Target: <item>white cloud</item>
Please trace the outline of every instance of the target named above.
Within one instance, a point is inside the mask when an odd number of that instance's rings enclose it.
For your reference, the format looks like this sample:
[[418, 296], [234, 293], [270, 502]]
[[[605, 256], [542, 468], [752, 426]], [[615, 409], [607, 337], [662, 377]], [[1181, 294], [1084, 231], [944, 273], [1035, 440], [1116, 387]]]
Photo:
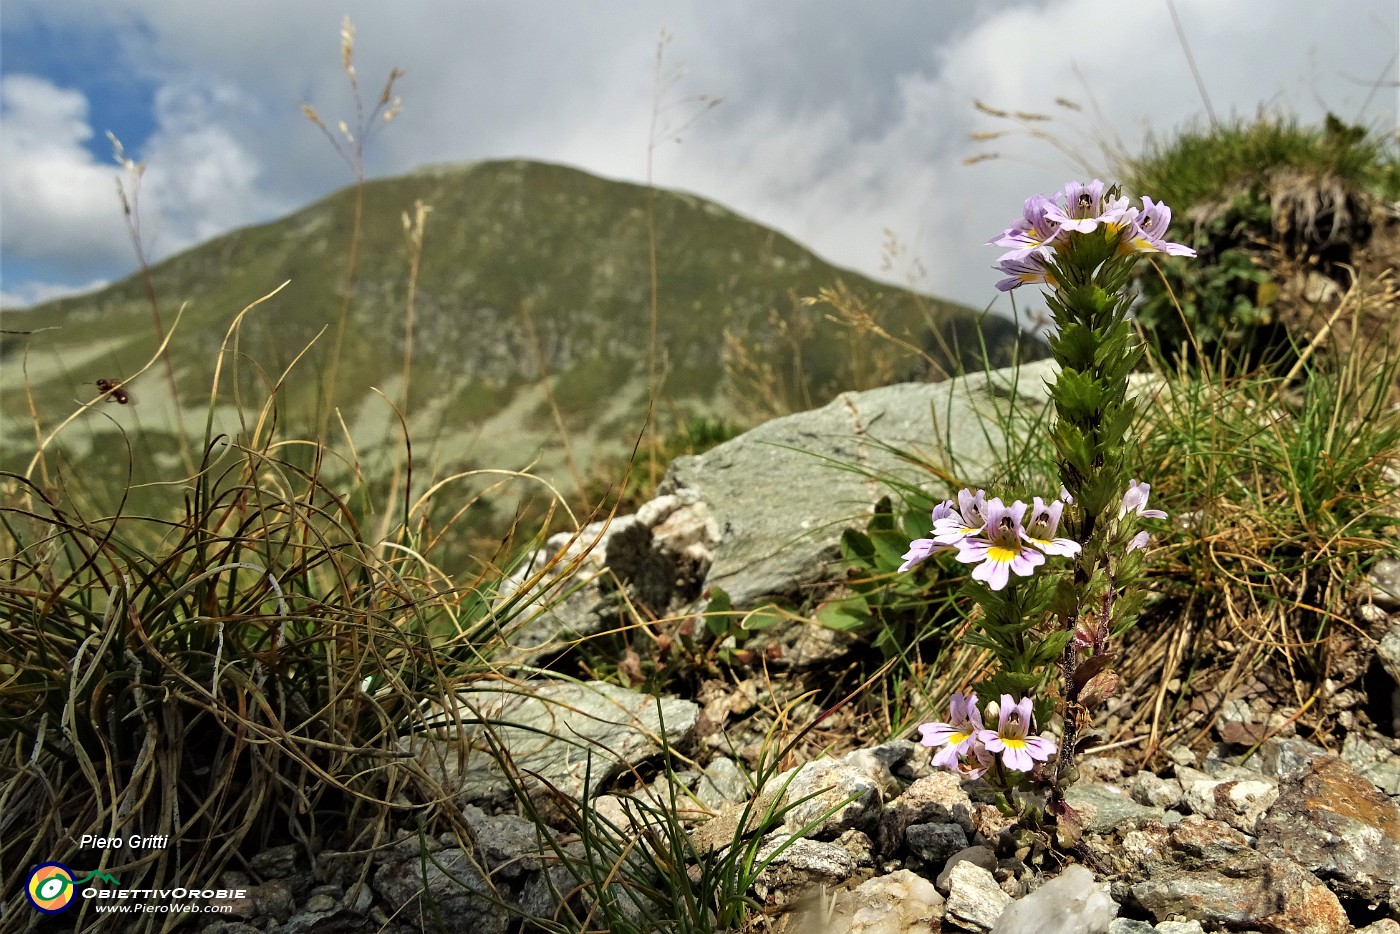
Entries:
[[129, 260], [130, 252], [115, 190], [116, 165], [99, 165], [83, 145], [94, 135], [87, 121], [88, 103], [81, 93], [56, 87], [46, 80], [24, 75], [10, 75], [0, 79], [0, 104], [5, 130], [0, 136], [0, 201], [4, 208], [4, 223], [0, 227], [0, 243], [7, 256], [29, 261], [40, 260], [80, 279], [85, 267]]
[[[835, 262], [899, 280], [883, 267], [884, 230], [892, 229], [927, 270], [932, 291], [980, 305], [993, 296], [995, 250], [980, 245], [1014, 218], [1023, 198], [1085, 172], [1070, 157], [1024, 134], [981, 145], [967, 134], [1006, 126], [973, 110], [974, 98], [1011, 110], [1054, 112], [1049, 131], [1108, 171], [1094, 135], [1118, 136], [1132, 152], [1149, 129], [1166, 134], [1204, 109], [1165, 5], [1092, 0], [964, 5], [892, 1], [858, 11], [840, 2], [777, 0], [763, 5], [717, 0], [707, 5], [591, 3], [549, 5], [439, 0], [393, 6], [368, 0], [241, 0], [230, 10], [174, 0], [17, 0], [18, 18], [62, 19], [118, 36], [130, 67], [158, 85], [155, 134], [139, 154], [148, 164], [146, 198], [161, 210], [148, 226], [165, 251], [294, 207], [348, 183], [346, 168], [297, 111], [298, 99], [310, 101], [330, 122], [352, 113], [339, 64], [337, 29], [347, 9], [358, 27], [357, 64], [364, 92], [372, 101], [391, 65], [404, 66], [404, 112], [370, 148], [371, 174], [403, 173], [425, 163], [515, 157], [562, 161], [617, 178], [643, 179], [652, 108], [654, 47], [662, 25], [673, 35], [666, 62], [689, 62], [667, 99], [702, 93], [725, 97], [724, 105], [657, 150], [656, 182], [695, 191], [791, 234]], [[1326, 110], [1393, 129], [1395, 94], [1370, 88], [1396, 49], [1397, 17], [1393, 0], [1235, 0], [1176, 0], [1184, 28], [1217, 114], [1252, 115], [1261, 103], [1315, 120]], [[41, 143], [58, 147], [84, 184], [108, 171], [80, 157], [86, 118], [69, 96], [65, 119], [35, 126]], [[87, 238], [77, 252], [98, 250], [103, 238], [35, 210], [36, 242], [49, 251], [64, 243], [64, 228]], [[90, 218], [106, 194], [70, 186]], [[995, 149], [999, 159], [966, 167], [965, 158]], [[1055, 105], [1058, 96], [1087, 107], [1078, 116]], [[6, 253], [13, 217], [6, 188]]]
[[136, 154], [145, 168], [139, 179], [114, 161], [99, 164], [85, 145], [95, 135], [88, 121], [89, 103], [81, 93], [30, 75], [9, 75], [0, 80], [5, 132], [0, 135], [0, 200], [4, 203], [3, 246], [6, 256], [69, 276], [67, 285], [46, 282], [6, 283], [10, 296], [32, 303], [86, 289], [108, 271], [130, 269], [135, 259], [117, 188], [119, 180], [136, 210], [146, 259], [152, 262], [237, 227], [296, 208], [297, 200], [277, 197], [260, 189], [262, 165], [225, 122], [231, 115], [252, 124], [259, 111], [246, 95], [230, 85], [192, 80], [168, 83], [156, 92], [155, 131]]
[[141, 190], [154, 198], [158, 228], [151, 231], [155, 254], [168, 255], [235, 228], [297, 208], [298, 204], [262, 189], [263, 155], [256, 153], [230, 124], [254, 125], [261, 111], [246, 94], [226, 83], [172, 82], [161, 87], [155, 96], [156, 133], [141, 147], [141, 160], [146, 166]]
[[76, 285], [33, 281], [24, 282], [15, 290], [0, 290], [0, 309], [20, 309], [57, 299], [92, 291], [105, 287], [111, 283], [106, 279], [96, 279], [80, 285]]

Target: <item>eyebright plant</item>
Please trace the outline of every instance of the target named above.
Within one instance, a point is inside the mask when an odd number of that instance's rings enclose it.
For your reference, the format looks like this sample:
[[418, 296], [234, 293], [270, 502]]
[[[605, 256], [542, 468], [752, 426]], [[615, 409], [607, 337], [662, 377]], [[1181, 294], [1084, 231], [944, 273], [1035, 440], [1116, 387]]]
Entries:
[[[1008, 803], [1017, 791], [1043, 792], [1064, 833], [1076, 838], [1078, 821], [1062, 795], [1075, 776], [1074, 755], [1096, 708], [1118, 688], [1110, 640], [1133, 624], [1143, 597], [1135, 588], [1149, 536], [1142, 521], [1166, 519], [1164, 511], [1146, 508], [1151, 485], [1131, 477], [1126, 436], [1139, 411], [1128, 395], [1128, 376], [1144, 355], [1129, 323], [1131, 269], [1144, 253], [1194, 257], [1193, 249], [1165, 240], [1171, 217], [1170, 207], [1143, 196], [1141, 209], [1098, 179], [1086, 184], [1072, 181], [1052, 197], [1037, 195], [1024, 202], [1023, 216], [989, 243], [1007, 248], [996, 267], [1007, 276], [996, 284], [1001, 291], [1043, 283], [1055, 330], [1048, 343], [1060, 370], [1051, 391], [1056, 416], [1050, 432], [1062, 483], [1057, 499], [1010, 502], [966, 489], [934, 508], [931, 537], [912, 541], [900, 570], [907, 570], [943, 551], [974, 567], [967, 589], [980, 607], [965, 641], [990, 651], [996, 667], [970, 694], [953, 694], [948, 721], [921, 725], [922, 744], [939, 749], [932, 761], [969, 778], [985, 778]], [[1033, 732], [1059, 714], [1064, 733], [1058, 743]]]

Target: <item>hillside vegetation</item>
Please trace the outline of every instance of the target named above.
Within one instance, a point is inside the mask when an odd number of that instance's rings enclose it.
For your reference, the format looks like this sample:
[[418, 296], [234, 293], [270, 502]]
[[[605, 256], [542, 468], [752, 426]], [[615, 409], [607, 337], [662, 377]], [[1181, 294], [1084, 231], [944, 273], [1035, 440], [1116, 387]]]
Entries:
[[[215, 367], [223, 362], [211, 433], [246, 439], [257, 411], [287, 368], [296, 365], [275, 392], [282, 436], [301, 438], [330, 426], [337, 439], [348, 434], [357, 468], [386, 475], [404, 460], [403, 436], [412, 436], [419, 479], [478, 467], [523, 469], [563, 484], [605, 459], [626, 457], [642, 432], [651, 400], [649, 375], [658, 382], [655, 413], [664, 435], [700, 415], [739, 424], [776, 407], [813, 405], [861, 384], [935, 377], [962, 367], [981, 369], [984, 339], [994, 366], [1011, 361], [1015, 328], [993, 317], [980, 337], [972, 310], [886, 286], [831, 265], [782, 235], [697, 197], [611, 181], [557, 165], [512, 161], [441, 167], [364, 185], [363, 219], [338, 379], [328, 378], [354, 220], [354, 189], [346, 189], [283, 219], [223, 236], [154, 266], [149, 275], [165, 327], [173, 328], [168, 353], [181, 403], [177, 420], [163, 363], [152, 366], [128, 386], [139, 405], [90, 407], [49, 446], [46, 465], [104, 476], [108, 505], [127, 487], [122, 429], [134, 450], [133, 481], [169, 480], [197, 461], [173, 434], [181, 423], [197, 449], [209, 410]], [[158, 344], [145, 281], [137, 274], [104, 290], [5, 315], [0, 465], [23, 470], [37, 441], [97, 393], [95, 379], [126, 380], [151, 358]], [[415, 254], [404, 230], [417, 202], [430, 207], [416, 277], [409, 270]], [[798, 304], [824, 289], [839, 289], [845, 310]], [[653, 288], [649, 225], [655, 223], [656, 358], [650, 362]], [[234, 340], [226, 338], [237, 313], [284, 282], [286, 287], [246, 315]], [[859, 343], [878, 344], [879, 360], [856, 372]], [[404, 385], [406, 343], [411, 340], [411, 386]], [[726, 375], [737, 354], [747, 379]], [[871, 334], [875, 324], [908, 347]]]

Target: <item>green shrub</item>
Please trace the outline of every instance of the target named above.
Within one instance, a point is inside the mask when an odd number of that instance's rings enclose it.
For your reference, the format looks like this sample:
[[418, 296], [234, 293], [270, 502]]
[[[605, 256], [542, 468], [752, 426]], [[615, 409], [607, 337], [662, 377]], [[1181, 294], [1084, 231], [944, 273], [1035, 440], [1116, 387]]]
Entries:
[[1267, 117], [1181, 133], [1167, 142], [1150, 146], [1146, 155], [1124, 166], [1125, 183], [1133, 190], [1152, 191], [1174, 208], [1172, 237], [1195, 249], [1200, 259], [1192, 263], [1154, 264], [1138, 273], [1139, 319], [1160, 359], [1199, 362], [1227, 352], [1237, 373], [1262, 364], [1295, 362], [1291, 336], [1276, 322], [1275, 308], [1283, 278], [1292, 268], [1311, 268], [1340, 277], [1351, 250], [1369, 238], [1372, 203], [1400, 197], [1400, 166], [1393, 146], [1330, 115], [1322, 128], [1301, 127], [1293, 121]]

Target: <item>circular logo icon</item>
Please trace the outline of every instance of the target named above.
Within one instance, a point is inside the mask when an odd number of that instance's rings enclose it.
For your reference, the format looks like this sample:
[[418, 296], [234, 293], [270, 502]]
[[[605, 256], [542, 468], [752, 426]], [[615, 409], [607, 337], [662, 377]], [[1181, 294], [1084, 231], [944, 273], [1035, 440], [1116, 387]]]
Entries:
[[26, 886], [26, 895], [35, 909], [43, 913], [54, 914], [61, 912], [68, 908], [75, 896], [74, 876], [69, 868], [59, 863], [45, 863], [35, 868], [29, 875]]

